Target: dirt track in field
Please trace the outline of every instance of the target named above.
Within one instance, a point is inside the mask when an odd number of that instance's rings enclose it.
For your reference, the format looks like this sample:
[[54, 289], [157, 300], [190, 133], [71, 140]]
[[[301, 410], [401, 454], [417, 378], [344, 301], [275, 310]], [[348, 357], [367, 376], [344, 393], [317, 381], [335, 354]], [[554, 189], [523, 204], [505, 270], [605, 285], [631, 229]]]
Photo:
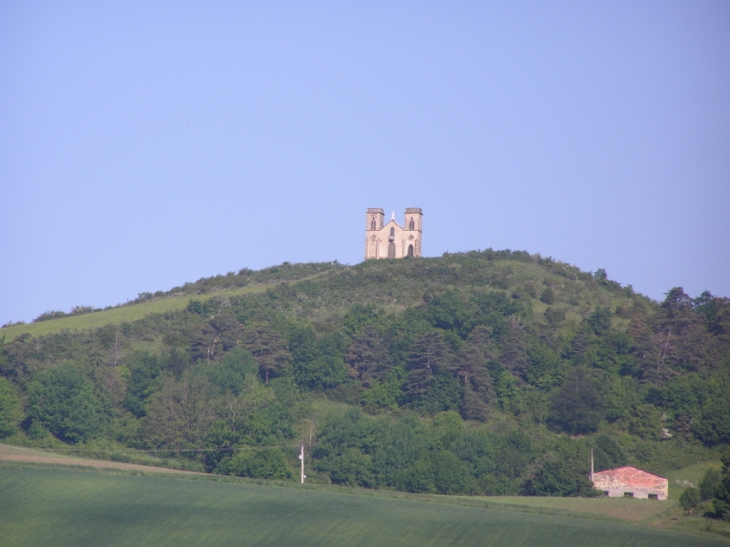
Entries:
[[147, 473], [155, 473], [195, 475], [201, 475], [205, 473], [178, 470], [160, 467], [109, 461], [89, 459], [43, 452], [26, 448], [0, 444], [0, 461], [9, 461], [14, 462], [80, 466], [104, 469], [115, 469], [127, 471], [139, 471]]

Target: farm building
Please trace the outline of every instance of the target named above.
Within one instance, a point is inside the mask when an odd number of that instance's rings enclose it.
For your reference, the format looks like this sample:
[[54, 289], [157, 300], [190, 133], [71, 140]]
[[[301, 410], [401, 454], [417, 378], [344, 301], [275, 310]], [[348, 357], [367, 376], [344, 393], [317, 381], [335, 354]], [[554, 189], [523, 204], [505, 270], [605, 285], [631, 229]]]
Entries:
[[608, 497], [631, 497], [664, 500], [668, 499], [668, 479], [644, 471], [630, 466], [616, 468], [592, 473], [591, 479], [595, 489], [603, 491]]

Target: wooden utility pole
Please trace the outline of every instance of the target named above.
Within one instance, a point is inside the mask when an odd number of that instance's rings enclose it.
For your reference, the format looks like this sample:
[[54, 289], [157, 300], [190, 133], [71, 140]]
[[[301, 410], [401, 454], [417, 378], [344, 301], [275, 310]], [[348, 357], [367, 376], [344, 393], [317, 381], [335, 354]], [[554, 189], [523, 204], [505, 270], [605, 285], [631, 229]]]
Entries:
[[306, 476], [304, 472], [304, 444], [302, 444], [301, 447], [299, 458], [301, 462], [301, 484], [305, 484], [304, 483]]

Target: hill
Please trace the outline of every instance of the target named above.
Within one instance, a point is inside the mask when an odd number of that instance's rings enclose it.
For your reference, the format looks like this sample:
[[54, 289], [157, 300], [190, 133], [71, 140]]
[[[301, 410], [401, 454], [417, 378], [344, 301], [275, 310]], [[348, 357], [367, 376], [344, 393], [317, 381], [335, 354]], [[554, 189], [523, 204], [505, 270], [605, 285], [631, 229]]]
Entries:
[[161, 291], [140, 293], [134, 300], [118, 306], [109, 306], [103, 309], [86, 306], [78, 306], [68, 313], [60, 311], [47, 311], [29, 324], [22, 322], [11, 322], [0, 329], [0, 337], [8, 341], [21, 334], [27, 333], [35, 336], [54, 333], [64, 330], [81, 330], [137, 320], [149, 315], [184, 309], [192, 296], [204, 301], [216, 297], [222, 298], [263, 291], [279, 283], [311, 278], [330, 266], [321, 264], [298, 265], [290, 269], [286, 263], [281, 267], [274, 267], [257, 272], [244, 269], [235, 274], [231, 273], [202, 279], [167, 291]]
[[205, 279], [163, 292], [141, 294], [134, 303], [102, 311], [50, 312], [31, 324], [0, 329], [0, 433], [9, 443], [89, 451], [102, 457], [149, 453], [193, 470], [250, 477], [296, 480], [298, 444], [306, 444], [309, 482], [439, 494], [588, 496], [588, 448], [595, 449], [597, 470], [630, 463], [661, 475], [697, 462], [718, 460], [720, 450], [730, 442], [730, 301], [705, 293], [693, 299], [675, 287], [660, 304], [610, 280], [604, 271], [590, 273], [554, 260], [521, 252], [487, 250], [422, 259], [368, 261], [351, 267], [339, 264], [285, 264], [257, 272], [246, 270]]

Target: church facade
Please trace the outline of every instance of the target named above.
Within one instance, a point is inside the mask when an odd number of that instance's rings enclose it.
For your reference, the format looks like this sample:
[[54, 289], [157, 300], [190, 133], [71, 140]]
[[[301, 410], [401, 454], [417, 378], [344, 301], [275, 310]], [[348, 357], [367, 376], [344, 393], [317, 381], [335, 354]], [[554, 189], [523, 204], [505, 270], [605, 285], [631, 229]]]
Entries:
[[380, 208], [368, 208], [366, 212], [366, 226], [365, 259], [420, 257], [422, 252], [422, 220], [423, 214], [421, 208], [406, 208], [404, 215], [404, 225], [402, 226], [396, 222], [394, 212], [388, 223], [384, 223], [384, 210]]

